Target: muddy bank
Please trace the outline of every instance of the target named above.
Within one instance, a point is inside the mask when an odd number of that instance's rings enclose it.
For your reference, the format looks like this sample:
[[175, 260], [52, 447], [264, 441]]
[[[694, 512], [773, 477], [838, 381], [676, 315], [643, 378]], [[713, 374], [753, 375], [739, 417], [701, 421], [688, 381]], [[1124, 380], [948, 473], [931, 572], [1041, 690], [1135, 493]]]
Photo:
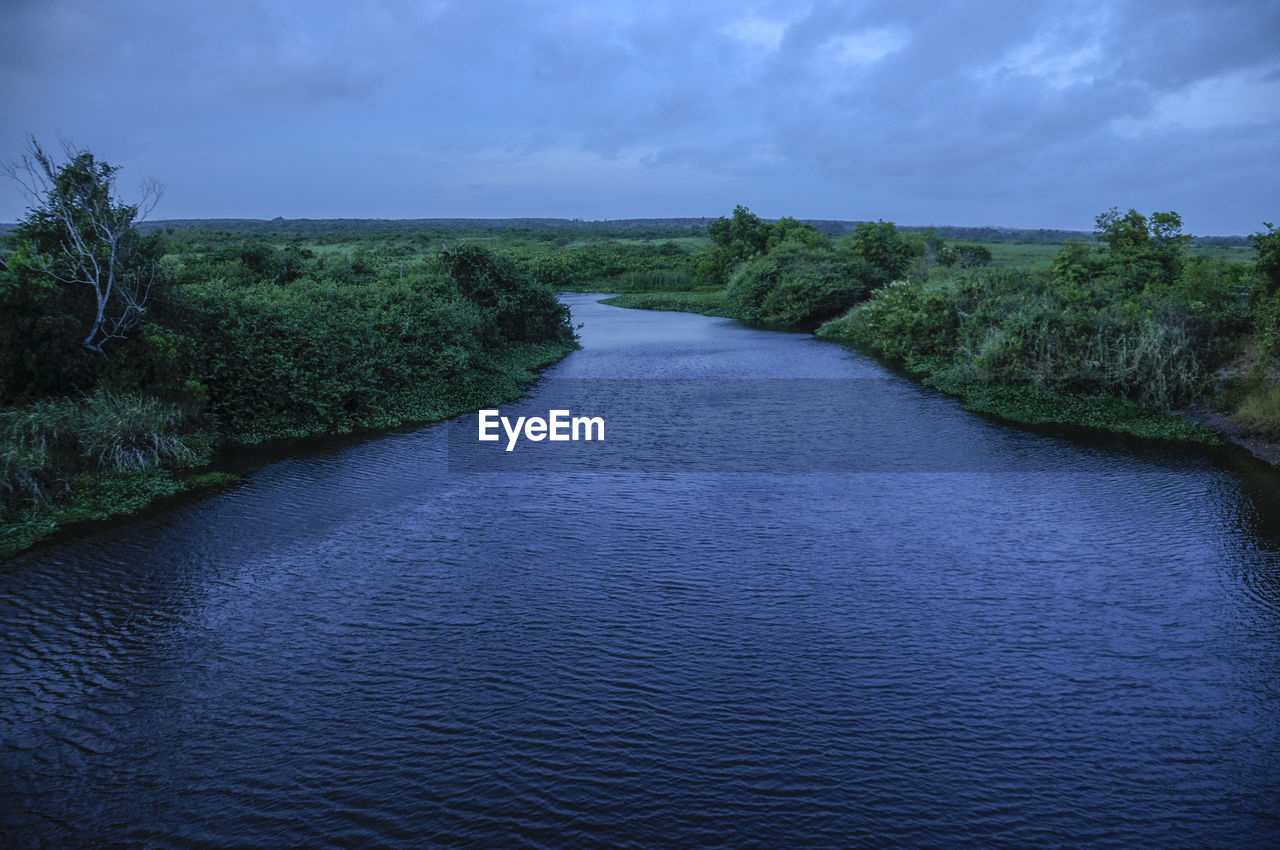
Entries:
[[1198, 406], [1174, 412], [1179, 416], [1213, 430], [1226, 442], [1241, 446], [1259, 459], [1274, 466], [1280, 466], [1280, 442], [1245, 432], [1235, 425], [1227, 415], [1202, 407]]

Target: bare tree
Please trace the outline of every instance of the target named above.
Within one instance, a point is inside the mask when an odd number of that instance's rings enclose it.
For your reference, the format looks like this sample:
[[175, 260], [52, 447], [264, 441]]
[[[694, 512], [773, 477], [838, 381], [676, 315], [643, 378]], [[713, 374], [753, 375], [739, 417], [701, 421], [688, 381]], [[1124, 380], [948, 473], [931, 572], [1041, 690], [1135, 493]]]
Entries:
[[155, 180], [143, 181], [141, 201], [128, 205], [115, 198], [115, 178], [118, 168], [96, 160], [90, 151], [79, 149], [64, 139], [62, 146], [67, 162], [57, 164], [32, 136], [28, 139], [27, 151], [18, 162], [5, 164], [5, 172], [21, 186], [32, 205], [29, 215], [18, 227], [17, 236], [30, 240], [35, 246], [33, 266], [60, 284], [88, 288], [93, 294], [94, 306], [82, 344], [98, 354], [105, 354], [103, 346], [110, 341], [123, 338], [140, 323], [146, 312], [157, 270], [158, 251], [154, 241], [144, 238], [132, 225], [148, 215], [162, 195], [163, 187]]

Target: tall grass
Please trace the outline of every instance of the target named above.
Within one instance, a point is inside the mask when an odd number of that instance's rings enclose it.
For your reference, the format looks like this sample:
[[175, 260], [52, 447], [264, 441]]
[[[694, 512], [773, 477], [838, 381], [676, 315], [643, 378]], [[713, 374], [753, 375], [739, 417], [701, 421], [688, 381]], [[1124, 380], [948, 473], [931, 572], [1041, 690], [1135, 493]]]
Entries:
[[1247, 396], [1240, 402], [1232, 419], [1233, 423], [1248, 432], [1257, 434], [1273, 440], [1280, 439], [1280, 383], [1272, 383]]
[[135, 394], [100, 389], [83, 398], [60, 398], [0, 411], [0, 505], [6, 512], [34, 504], [47, 504], [65, 492], [74, 476], [84, 472], [105, 473], [188, 466], [199, 461], [199, 453], [193, 448], [186, 416], [177, 405]]
[[1143, 312], [1128, 303], [1080, 306], [1044, 275], [983, 271], [948, 282], [896, 283], [875, 292], [869, 301], [821, 329], [820, 335], [864, 345], [907, 363], [930, 361], [929, 373], [944, 369], [954, 381], [1028, 389], [1036, 392], [1104, 395], [1167, 411], [1202, 396], [1207, 380], [1205, 341], [1191, 332], [1185, 311], [1171, 308]]
[[692, 274], [679, 269], [653, 269], [651, 270], [629, 270], [608, 282], [609, 287], [619, 292], [670, 291], [687, 291], [695, 289], [699, 284]]

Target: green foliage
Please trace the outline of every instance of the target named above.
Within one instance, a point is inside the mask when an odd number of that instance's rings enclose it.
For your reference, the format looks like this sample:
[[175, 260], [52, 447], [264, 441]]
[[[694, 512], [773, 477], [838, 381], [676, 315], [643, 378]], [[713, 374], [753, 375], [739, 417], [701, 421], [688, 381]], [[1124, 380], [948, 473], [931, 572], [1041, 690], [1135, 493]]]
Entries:
[[5, 517], [0, 527], [0, 558], [7, 557], [33, 545], [64, 526], [137, 513], [158, 500], [168, 498], [201, 485], [194, 477], [181, 478], [162, 468], [121, 472], [83, 473], [75, 476], [59, 501], [46, 504], [30, 504]]
[[876, 271], [877, 279], [874, 283], [869, 281], [873, 288], [902, 278], [907, 272], [919, 251], [907, 241], [892, 222], [879, 221], [860, 223], [843, 246], [851, 255], [866, 262]]
[[1280, 291], [1271, 295], [1259, 305], [1257, 312], [1256, 328], [1257, 340], [1260, 352], [1264, 358], [1273, 363], [1280, 364]]
[[1096, 303], [1048, 275], [984, 269], [967, 272], [945, 286], [900, 282], [874, 293], [868, 303], [824, 329], [827, 335], [860, 344], [905, 361], [938, 358], [961, 369], [973, 382], [1029, 388], [1041, 392], [1107, 395], [1161, 408], [1185, 402], [1201, 392], [1206, 375], [1201, 349], [1183, 317], [1172, 309], [1152, 314], [1124, 303]]
[[202, 409], [229, 439], [244, 442], [434, 419], [453, 406], [454, 387], [501, 369], [496, 362], [509, 347], [533, 343], [554, 345], [563, 351], [574, 346], [567, 310], [546, 287], [535, 282], [509, 259], [478, 245], [464, 245], [430, 256], [385, 248], [330, 252], [310, 258], [300, 251], [304, 265], [288, 282], [278, 275], [246, 280], [242, 252], [184, 255], [179, 282], [159, 310], [166, 331], [140, 334], [138, 362], [150, 365], [152, 371], [134, 370], [129, 379], [167, 397], [178, 396], [194, 409]]
[[[190, 475], [178, 471], [207, 459], [214, 441], [249, 443], [275, 438], [436, 419], [517, 396], [534, 368], [562, 357], [575, 343], [565, 307], [506, 258], [478, 246], [463, 246], [440, 256], [409, 245], [358, 244], [317, 253], [303, 247], [215, 237], [203, 242], [172, 244], [164, 266], [175, 282], [152, 303], [147, 322], [113, 346], [110, 359], [89, 354], [77, 341], [78, 328], [58, 334], [68, 323], [66, 311], [55, 309], [66, 290], [28, 270], [22, 242], [0, 270], [0, 298], [8, 308], [0, 325], [0, 367], [24, 380], [8, 400], [50, 398], [0, 411], [0, 512], [3, 518], [0, 548], [30, 544], [59, 523], [111, 514], [194, 485]], [[70, 356], [58, 362], [31, 356], [28, 349], [42, 330]], [[67, 368], [76, 361], [89, 364], [77, 379]], [[109, 480], [120, 491], [114, 499], [98, 485]], [[67, 395], [74, 379], [88, 396]]]
[[106, 354], [109, 345], [124, 338], [140, 323], [148, 308], [151, 290], [156, 281], [161, 242], [157, 236], [144, 236], [133, 227], [134, 220], [159, 198], [159, 184], [151, 183], [144, 188], [142, 204], [126, 204], [115, 197], [114, 183], [118, 168], [96, 159], [91, 152], [65, 145], [67, 161], [59, 164], [31, 137], [23, 161], [6, 168], [11, 177], [22, 185], [33, 205], [29, 213], [15, 228], [14, 237], [25, 246], [28, 267], [39, 272], [56, 285], [70, 290], [60, 306], [68, 306], [80, 329], [82, 346], [98, 354]]
[[1204, 256], [1194, 256], [1184, 259], [1179, 274], [1171, 279], [1161, 275], [1154, 276], [1144, 288], [1141, 301], [1145, 308], [1153, 312], [1176, 313], [1184, 319], [1189, 329], [1199, 342], [1211, 346], [1247, 331], [1252, 321], [1251, 305], [1257, 300], [1258, 278], [1247, 265]]
[[690, 274], [682, 270], [661, 269], [642, 271], [634, 270], [625, 272], [611, 282], [611, 289], [621, 292], [662, 291], [688, 291], [697, 288], [699, 282]]
[[1217, 445], [1222, 443], [1210, 430], [1188, 420], [1163, 414], [1148, 407], [1108, 396], [1073, 393], [1051, 394], [1028, 388], [969, 381], [944, 368], [924, 379], [924, 383], [960, 398], [965, 409], [1028, 425], [1080, 427], [1111, 431], [1140, 438]]
[[61, 495], [75, 476], [82, 473], [108, 473], [193, 465], [201, 460], [208, 447], [188, 426], [185, 415], [178, 406], [143, 396], [99, 390], [81, 399], [63, 398], [0, 411], [0, 509], [7, 512], [29, 503], [45, 503]]
[[1124, 286], [1131, 291], [1139, 290], [1153, 281], [1169, 284], [1180, 274], [1185, 250], [1192, 238], [1181, 233], [1182, 219], [1176, 212], [1154, 212], [1149, 219], [1132, 209], [1122, 216], [1115, 207], [1096, 217], [1095, 235], [1109, 246], [1108, 266], [1111, 273], [1122, 281]]
[[747, 261], [735, 273], [726, 290], [727, 302], [734, 316], [748, 322], [779, 327], [808, 327], [848, 309], [865, 291], [864, 279], [872, 273], [866, 264], [842, 255], [825, 246], [813, 248], [798, 240], [782, 243], [773, 250]]
[[1245, 393], [1236, 406], [1231, 418], [1233, 423], [1246, 432], [1259, 435], [1272, 440], [1280, 439], [1280, 382], [1260, 374], [1250, 381], [1253, 386], [1251, 392]]
[[[677, 288], [695, 285], [696, 281], [690, 280], [694, 272], [695, 259], [686, 248], [673, 241], [638, 243], [613, 240], [566, 246], [552, 250], [542, 249], [529, 256], [519, 258], [517, 264], [536, 282], [554, 291], [628, 291], [647, 288]], [[682, 281], [679, 286], [673, 285], [676, 280]]]
[[442, 251], [438, 258], [445, 273], [466, 299], [479, 308], [487, 331], [486, 338], [493, 343], [568, 340], [571, 336], [568, 308], [559, 303], [551, 289], [536, 282], [520, 271], [512, 261], [477, 245], [464, 245], [456, 249]]
[[7, 268], [0, 268], [0, 405], [21, 403], [49, 396], [87, 391], [97, 382], [103, 359], [81, 345], [85, 330], [81, 316], [86, 308], [87, 292], [58, 284], [33, 265], [29, 243], [20, 243], [7, 259]]
[[1150, 241], [1149, 225], [1146, 218], [1134, 209], [1130, 209], [1126, 214], [1121, 215], [1115, 206], [1095, 218], [1095, 234], [1114, 252], [1122, 254], [1139, 252], [1146, 248]]
[[[1275, 359], [1280, 352], [1280, 299], [1261, 298], [1268, 234], [1254, 234], [1259, 256], [1258, 270], [1203, 253], [1187, 256], [1190, 238], [1181, 234], [1181, 218], [1175, 213], [1123, 214], [1114, 209], [1098, 217], [1096, 234], [1108, 247], [1101, 252], [1084, 243], [1067, 241], [1044, 272], [973, 269], [939, 281], [926, 274], [879, 290], [864, 304], [822, 328], [819, 335], [868, 347], [928, 375], [934, 384], [964, 398], [968, 407], [1024, 422], [1083, 425], [1143, 436], [1204, 440], [1204, 430], [1165, 416], [1160, 411], [1206, 399], [1213, 375], [1252, 329], [1257, 343], [1243, 345], [1263, 359], [1253, 366], [1246, 386], [1230, 397], [1218, 391], [1219, 402], [1233, 410], [1236, 424], [1258, 433], [1280, 435]], [[938, 250], [944, 260], [950, 245]]]
[[773, 222], [764, 221], [739, 204], [730, 218], [720, 217], [706, 226], [711, 243], [697, 259], [696, 278], [715, 288], [724, 287], [723, 297], [717, 297], [714, 312], [724, 312], [749, 322], [787, 328], [811, 326], [846, 309], [866, 291], [866, 280], [876, 273], [870, 264], [849, 254], [835, 252], [828, 238], [814, 227], [787, 216]]
[[915, 359], [951, 355], [956, 347], [960, 323], [959, 303], [952, 293], [930, 288], [918, 283], [897, 282], [877, 290], [868, 301], [820, 329], [819, 335], [872, 348], [889, 358], [905, 361]]
[[766, 251], [771, 251], [785, 243], [797, 244], [811, 250], [820, 250], [830, 247], [830, 240], [823, 234], [811, 225], [803, 223], [792, 217], [783, 217], [767, 226], [767, 236]]
[[938, 263], [949, 268], [962, 269], [975, 268], [990, 265], [993, 261], [993, 255], [990, 249], [985, 246], [976, 244], [955, 243], [940, 246], [938, 250]]
[[696, 270], [698, 278], [709, 285], [725, 285], [740, 264], [770, 251], [788, 242], [816, 250], [828, 247], [828, 239], [815, 228], [790, 217], [784, 217], [773, 223], [768, 222], [753, 214], [745, 206], [737, 205], [731, 218], [720, 217], [708, 224], [706, 230], [712, 243], [697, 260]]
[[695, 268], [697, 277], [700, 282], [714, 286], [722, 286], [727, 283], [738, 261], [732, 251], [720, 245], [711, 245], [698, 257]]
[[715, 245], [728, 251], [735, 261], [740, 261], [767, 250], [771, 229], [769, 223], [760, 218], [741, 205], [736, 205], [731, 218], [719, 217], [706, 226], [707, 234]]
[[1266, 280], [1266, 293], [1273, 294], [1280, 292], [1280, 230], [1268, 222], [1264, 222], [1265, 230], [1250, 235], [1249, 240], [1256, 250], [1257, 254], [1255, 264], [1256, 269]]
[[293, 243], [282, 246], [273, 245], [262, 237], [253, 237], [242, 241], [223, 245], [212, 254], [211, 260], [218, 264], [222, 273], [228, 281], [244, 285], [262, 282], [282, 284], [294, 281], [304, 273], [308, 260], [315, 258], [314, 252]]
[[721, 287], [711, 287], [696, 291], [661, 291], [641, 292], [618, 295], [600, 302], [609, 305], [627, 308], [666, 311], [688, 312], [711, 316], [733, 317], [723, 291]]

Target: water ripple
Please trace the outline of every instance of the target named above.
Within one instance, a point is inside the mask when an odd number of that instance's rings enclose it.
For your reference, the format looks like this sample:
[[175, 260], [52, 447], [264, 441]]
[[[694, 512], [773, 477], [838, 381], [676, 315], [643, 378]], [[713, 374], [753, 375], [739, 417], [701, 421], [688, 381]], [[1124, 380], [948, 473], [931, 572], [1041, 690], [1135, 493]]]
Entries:
[[[467, 846], [1270, 846], [1280, 838], [1280, 645], [1280, 520], [1274, 478], [1194, 457], [1003, 430], [930, 391], [902, 384], [902, 429], [931, 417], [1024, 460], [1040, 473], [608, 473], [450, 475], [441, 425], [262, 466], [243, 486], [163, 516], [129, 523], [30, 553], [0, 575], [0, 843], [17, 846], [434, 845]], [[598, 308], [575, 299], [587, 346], [556, 369], [562, 377], [881, 377], [874, 363], [806, 337], [750, 331], [720, 320]]]

